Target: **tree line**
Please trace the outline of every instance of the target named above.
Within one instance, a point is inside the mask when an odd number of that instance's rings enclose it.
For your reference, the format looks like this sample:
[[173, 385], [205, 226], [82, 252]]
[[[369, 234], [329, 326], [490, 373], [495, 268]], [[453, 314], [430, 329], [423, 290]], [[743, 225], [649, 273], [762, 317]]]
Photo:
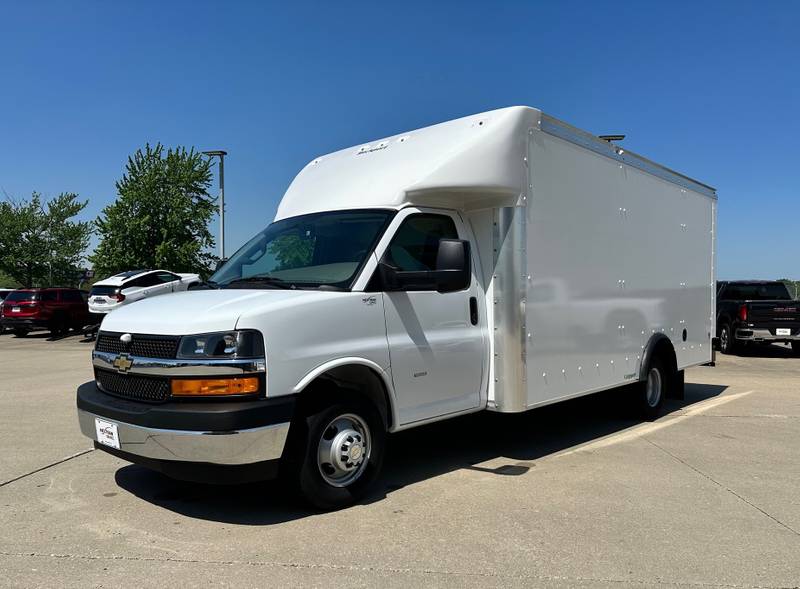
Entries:
[[[210, 274], [217, 259], [211, 252], [215, 241], [208, 227], [216, 209], [216, 198], [209, 194], [212, 180], [212, 163], [195, 150], [182, 147], [166, 149], [160, 144], [148, 145], [129, 156], [123, 177], [116, 182], [117, 198], [92, 221], [75, 220], [89, 202], [68, 191], [48, 200], [35, 191], [29, 199], [7, 198], [0, 202], [0, 286], [66, 286], [78, 284], [86, 259], [91, 264], [97, 277], [102, 278], [127, 269], [162, 268], [178, 272], [198, 272], [202, 275]], [[98, 245], [90, 255], [85, 256], [92, 234], [98, 236]]]

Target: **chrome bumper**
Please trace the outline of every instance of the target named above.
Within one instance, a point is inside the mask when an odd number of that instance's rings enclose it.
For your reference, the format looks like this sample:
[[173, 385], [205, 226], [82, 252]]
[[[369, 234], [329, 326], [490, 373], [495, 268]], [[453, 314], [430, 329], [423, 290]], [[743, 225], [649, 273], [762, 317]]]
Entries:
[[791, 335], [773, 335], [769, 329], [740, 328], [736, 330], [735, 337], [736, 340], [745, 341], [791, 341], [800, 340], [800, 335], [793, 334]]
[[95, 417], [107, 422], [117, 423], [121, 451], [142, 457], [160, 460], [206, 463], [225, 465], [241, 465], [277, 459], [281, 457], [289, 429], [289, 422], [236, 431], [214, 432], [156, 429], [129, 424], [110, 419], [78, 409], [79, 422], [82, 433], [96, 442]]

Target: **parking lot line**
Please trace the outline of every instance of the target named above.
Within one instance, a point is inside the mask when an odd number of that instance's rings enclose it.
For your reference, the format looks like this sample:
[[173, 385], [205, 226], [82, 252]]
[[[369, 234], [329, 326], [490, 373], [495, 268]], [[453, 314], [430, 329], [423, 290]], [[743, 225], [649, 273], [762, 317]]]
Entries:
[[552, 458], [564, 456], [580, 452], [592, 451], [637, 439], [665, 428], [670, 427], [715, 408], [754, 393], [756, 390], [749, 390], [744, 392], [729, 394], [705, 400], [685, 409], [663, 417], [655, 422], [642, 423], [622, 431], [555, 454]]
[[64, 463], [73, 459], [94, 451], [94, 448], [88, 448], [88, 449], [81, 451], [31, 471], [5, 481], [0, 482], [0, 488], [32, 475], [41, 472], [50, 468]]

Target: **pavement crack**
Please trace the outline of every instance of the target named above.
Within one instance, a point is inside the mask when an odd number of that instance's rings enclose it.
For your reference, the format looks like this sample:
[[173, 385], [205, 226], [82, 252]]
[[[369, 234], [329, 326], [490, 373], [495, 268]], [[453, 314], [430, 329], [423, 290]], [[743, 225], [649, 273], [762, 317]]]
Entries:
[[515, 580], [542, 581], [565, 583], [605, 583], [625, 585], [641, 585], [647, 587], [662, 585], [703, 588], [726, 589], [799, 589], [797, 585], [757, 585], [692, 581], [676, 581], [664, 579], [625, 579], [605, 577], [574, 576], [537, 574], [514, 574], [474, 571], [452, 571], [427, 568], [385, 567], [346, 565], [327, 563], [307, 563], [275, 561], [212, 559], [198, 559], [167, 557], [144, 557], [113, 555], [89, 555], [30, 552], [10, 552], [0, 550], [0, 556], [81, 560], [88, 561], [154, 562], [227, 566], [273, 567], [286, 569], [309, 570], [352, 571], [397, 574], [434, 575], [471, 578], [489, 578]]
[[729, 487], [721, 483], [708, 474], [702, 471], [685, 460], [644, 436], [642, 436], [643, 439], [664, 453], [726, 491], [738, 499], [764, 515], [796, 536], [800, 537], [800, 533], [787, 524], [783, 522]]
[[0, 483], [0, 488], [30, 476], [66, 462], [94, 451], [94, 448], [90, 448], [79, 452], [64, 458], [41, 467]]

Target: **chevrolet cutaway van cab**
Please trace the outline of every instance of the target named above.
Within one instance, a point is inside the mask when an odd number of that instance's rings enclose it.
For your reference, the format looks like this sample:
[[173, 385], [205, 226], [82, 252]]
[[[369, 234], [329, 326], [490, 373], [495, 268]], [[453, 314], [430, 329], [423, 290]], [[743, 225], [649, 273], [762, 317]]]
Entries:
[[139, 302], [108, 315], [102, 323], [93, 354], [95, 380], [79, 387], [77, 400], [80, 428], [103, 451], [182, 479], [229, 483], [280, 474], [314, 505], [328, 509], [350, 504], [364, 494], [381, 470], [386, 434], [477, 411], [518, 412], [624, 385], [648, 419], [656, 417], [666, 395], [682, 395], [684, 368], [711, 362], [715, 315], [714, 262], [716, 197], [714, 189], [546, 115], [534, 108], [513, 107], [467, 117], [314, 158], [296, 177], [280, 203], [274, 222], [248, 242], [209, 279], [207, 288]]

